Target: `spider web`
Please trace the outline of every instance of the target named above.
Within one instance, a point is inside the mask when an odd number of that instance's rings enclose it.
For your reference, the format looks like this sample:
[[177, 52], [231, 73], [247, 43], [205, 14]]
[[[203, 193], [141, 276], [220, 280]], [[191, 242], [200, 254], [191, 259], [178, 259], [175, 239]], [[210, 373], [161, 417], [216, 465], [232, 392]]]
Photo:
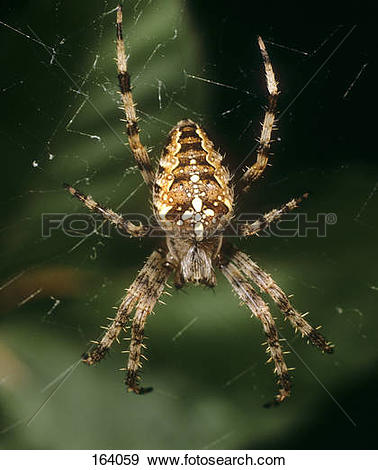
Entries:
[[[184, 116], [202, 122], [228, 159], [233, 172], [250, 164], [266, 97], [262, 66], [255, 40], [257, 33], [265, 38], [282, 90], [279, 127], [271, 165], [264, 178], [240, 205], [240, 211], [265, 211], [309, 190], [313, 194], [305, 209], [314, 219], [317, 213], [336, 213], [338, 222], [323, 240], [311, 233], [307, 238], [268, 238], [236, 242], [274, 276], [289, 293], [293, 290], [299, 310], [311, 309], [311, 322], [323, 324], [327, 335], [337, 344], [337, 354], [330, 359], [318, 356], [277, 319], [283, 333], [300, 357], [289, 357], [290, 366], [296, 365], [294, 397], [286, 406], [269, 415], [261, 406], [273, 394], [271, 370], [263, 365], [261, 325], [247, 316], [222, 279], [217, 290], [190, 289], [162, 299], [168, 304], [159, 308], [148, 324], [149, 363], [144, 367], [146, 385], [155, 384], [155, 392], [143, 399], [125, 395], [118, 369], [125, 364], [117, 346], [109, 359], [95, 369], [83, 368], [77, 360], [128, 286], [154, 245], [154, 240], [129, 240], [95, 231], [84, 238], [67, 237], [61, 230], [53, 231], [51, 237], [41, 238], [41, 213], [85, 212], [60, 187], [65, 180], [109, 207], [131, 213], [151, 213], [146, 191], [127, 145], [122, 123], [114, 58], [114, 1], [97, 0], [88, 5], [57, 1], [48, 3], [38, 2], [23, 8], [13, 6], [2, 9], [0, 31], [8, 47], [0, 54], [5, 65], [0, 91], [4, 113], [1, 129], [4, 173], [2, 206], [3, 282], [0, 288], [3, 321], [0, 345], [1, 440], [4, 448], [208, 448], [275, 447], [283, 431], [290, 437], [300, 424], [314, 434], [323, 421], [308, 412], [309, 405], [325, 407], [341, 430], [362, 418], [351, 396], [364, 386], [371, 386], [372, 367], [376, 358], [376, 321], [371, 314], [378, 290], [378, 280], [372, 266], [361, 260], [375, 252], [377, 191], [376, 164], [357, 135], [365, 129], [355, 118], [363, 115], [362, 103], [368, 100], [369, 52], [362, 28], [350, 26], [324, 26], [291, 32], [286, 28], [247, 23], [219, 5], [174, 0], [134, 1], [125, 6], [125, 35], [143, 142], [157, 158], [169, 129]], [[351, 391], [348, 379], [358, 371], [360, 380]], [[324, 441], [318, 436], [312, 446], [324, 447]], [[45, 431], [53, 426], [56, 431], [52, 436]], [[358, 244], [363, 237], [365, 253]], [[182, 422], [192, 423], [183, 431]], [[280, 447], [293, 445], [288, 439]]]

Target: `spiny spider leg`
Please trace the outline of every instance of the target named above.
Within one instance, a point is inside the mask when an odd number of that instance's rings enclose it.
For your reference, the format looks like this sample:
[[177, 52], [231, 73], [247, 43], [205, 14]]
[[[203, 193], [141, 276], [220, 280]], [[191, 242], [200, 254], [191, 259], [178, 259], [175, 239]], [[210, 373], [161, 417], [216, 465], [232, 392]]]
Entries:
[[118, 3], [117, 12], [117, 39], [116, 43], [117, 47], [117, 59], [118, 79], [125, 117], [126, 128], [129, 144], [137, 164], [147, 185], [150, 187], [154, 179], [154, 172], [152, 167], [150, 158], [146, 149], [140, 141], [139, 130], [137, 123], [137, 118], [131, 90], [130, 76], [127, 69], [127, 63], [122, 31], [122, 7]]
[[301, 202], [302, 202], [302, 198], [307, 198], [309, 193], [305, 193], [302, 197], [298, 198], [294, 198], [287, 203], [283, 205], [278, 209], [274, 209], [264, 215], [254, 222], [249, 224], [249, 223], [244, 224], [240, 227], [239, 234], [245, 237], [254, 235], [268, 227], [272, 223], [279, 220], [284, 214], [298, 207]]
[[262, 322], [263, 328], [267, 338], [267, 352], [269, 352], [271, 357], [269, 361], [273, 360], [275, 367], [274, 371], [278, 377], [279, 391], [275, 399], [275, 403], [279, 403], [289, 396], [291, 387], [290, 381], [289, 370], [284, 359], [284, 355], [279, 340], [277, 328], [268, 306], [256, 292], [244, 276], [232, 262], [227, 262], [219, 267], [231, 285], [235, 292], [248, 307], [257, 318]]
[[151, 314], [156, 303], [164, 291], [165, 285], [171, 272], [171, 267], [166, 263], [161, 262], [156, 268], [156, 272], [154, 272], [152, 277], [147, 280], [148, 286], [148, 291], [140, 297], [134, 316], [131, 329], [131, 339], [129, 355], [127, 366], [127, 373], [125, 381], [129, 391], [132, 391], [137, 394], [142, 394], [150, 391], [153, 389], [140, 387], [139, 382], [138, 369], [142, 367], [141, 359], [146, 359], [142, 353], [144, 334], [144, 330], [147, 317]]
[[[155, 250], [149, 257], [131, 286], [127, 289], [127, 293], [119, 306], [115, 317], [109, 325], [105, 327], [106, 332], [100, 341], [95, 341], [96, 347], [83, 355], [83, 362], [91, 365], [101, 360], [109, 350], [114, 340], [118, 341], [118, 337], [121, 332], [125, 328], [134, 307], [139, 300], [143, 305], [149, 297], [151, 289], [155, 289], [155, 283], [159, 283], [162, 276], [163, 265], [165, 261], [165, 252], [162, 250]], [[170, 268], [164, 266], [164, 271], [169, 277]]]
[[257, 151], [256, 161], [243, 175], [241, 179], [241, 191], [247, 192], [252, 182], [256, 180], [261, 176], [267, 165], [270, 146], [271, 144], [271, 136], [274, 125], [276, 104], [279, 93], [277, 84], [271, 62], [264, 43], [261, 37], [258, 37], [258, 43], [264, 63], [267, 87], [269, 93], [268, 104], [263, 123]]
[[330, 353], [334, 351], [333, 345], [326, 340], [321, 334], [304, 319], [305, 314], [301, 315], [291, 304], [287, 296], [282, 290], [274, 281], [269, 274], [265, 273], [257, 264], [250, 259], [248, 255], [240, 251], [235, 250], [229, 259], [234, 264], [263, 291], [267, 293], [272, 298], [286, 318], [288, 318], [294, 329], [300, 332], [302, 336], [305, 336], [309, 341], [323, 352]]
[[64, 184], [64, 186], [71, 194], [77, 198], [90, 210], [97, 213], [101, 214], [104, 219], [115, 225], [123, 230], [128, 234], [133, 237], [141, 237], [145, 236], [149, 229], [141, 224], [140, 225], [136, 225], [130, 221], [125, 220], [122, 216], [114, 212], [113, 210], [105, 208], [100, 204], [94, 201], [92, 197], [88, 195], [85, 195], [68, 184]]

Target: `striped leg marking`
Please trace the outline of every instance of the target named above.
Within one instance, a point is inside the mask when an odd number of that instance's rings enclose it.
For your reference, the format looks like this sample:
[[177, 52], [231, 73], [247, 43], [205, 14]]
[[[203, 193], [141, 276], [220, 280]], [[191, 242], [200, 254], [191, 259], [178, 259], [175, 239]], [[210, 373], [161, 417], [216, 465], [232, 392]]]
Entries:
[[147, 151], [140, 140], [139, 131], [137, 123], [137, 118], [131, 90], [130, 77], [127, 68], [127, 64], [122, 31], [122, 7], [118, 4], [116, 30], [117, 58], [117, 64], [119, 85], [125, 116], [126, 130], [130, 147], [133, 153], [137, 164], [142, 174], [144, 180], [149, 187], [152, 183], [154, 178], [154, 173], [150, 159]]
[[294, 198], [287, 203], [283, 205], [278, 209], [274, 209], [269, 212], [265, 214], [260, 218], [254, 222], [250, 224], [245, 224], [240, 227], [240, 235], [246, 237], [255, 235], [266, 228], [272, 223], [277, 221], [286, 213], [298, 207], [304, 198], [308, 198], [308, 193], [306, 193], [300, 198]]
[[120, 215], [114, 212], [113, 210], [105, 208], [100, 204], [94, 201], [92, 197], [88, 195], [85, 195], [71, 186], [65, 183], [64, 186], [72, 195], [80, 200], [87, 208], [93, 212], [101, 214], [103, 218], [111, 223], [121, 229], [128, 234], [133, 237], [142, 237], [146, 235], [149, 229], [148, 227], [141, 225], [136, 225], [131, 222], [126, 220]]
[[249, 188], [251, 184], [261, 176], [267, 165], [270, 146], [271, 144], [271, 136], [274, 126], [276, 105], [279, 93], [277, 84], [271, 62], [264, 43], [261, 37], [258, 37], [258, 43], [264, 64], [267, 85], [268, 93], [269, 91], [268, 106], [265, 115], [258, 146], [256, 162], [245, 172], [241, 179], [241, 189], [246, 192]]

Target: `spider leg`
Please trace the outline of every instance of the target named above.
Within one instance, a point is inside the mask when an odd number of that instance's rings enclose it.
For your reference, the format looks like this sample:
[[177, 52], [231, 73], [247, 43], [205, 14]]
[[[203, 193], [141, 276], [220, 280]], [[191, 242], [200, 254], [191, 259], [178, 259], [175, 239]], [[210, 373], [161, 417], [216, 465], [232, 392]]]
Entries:
[[279, 93], [277, 84], [271, 62], [264, 43], [261, 37], [258, 37], [258, 43], [264, 63], [267, 87], [269, 93], [268, 106], [266, 110], [258, 145], [256, 161], [244, 174], [241, 179], [241, 191], [247, 192], [252, 182], [256, 180], [261, 176], [267, 165], [270, 146], [271, 144], [271, 136], [274, 125], [276, 104]]
[[219, 267], [231, 285], [235, 292], [248, 307], [257, 318], [262, 322], [263, 328], [267, 338], [267, 351], [271, 356], [268, 362], [273, 361], [275, 366], [274, 372], [278, 377], [279, 391], [275, 399], [275, 403], [280, 403], [290, 395], [290, 390], [291, 386], [289, 372], [285, 361], [284, 356], [279, 340], [277, 328], [268, 306], [256, 292], [251, 285], [237, 267], [232, 262], [228, 262]]
[[100, 341], [95, 341], [96, 346], [94, 348], [83, 355], [83, 362], [91, 365], [101, 360], [109, 350], [114, 340], [118, 341], [118, 337], [122, 330], [124, 330], [134, 307], [138, 301], [144, 304], [150, 295], [150, 291], [155, 288], [156, 284], [161, 282], [161, 278], [167, 279], [171, 271], [170, 267], [165, 265], [165, 252], [162, 250], [155, 250], [149, 257], [143, 267], [134, 281], [127, 291], [126, 295], [119, 306], [115, 317], [109, 325], [105, 328], [106, 332], [103, 336]]
[[105, 208], [100, 204], [94, 201], [92, 197], [88, 195], [85, 195], [74, 188], [68, 184], [64, 184], [64, 186], [71, 194], [77, 198], [90, 210], [96, 213], [101, 214], [103, 218], [113, 224], [122, 229], [132, 237], [141, 237], [145, 236], [148, 231], [148, 227], [141, 225], [136, 225], [131, 222], [126, 220], [120, 215], [114, 212], [113, 210]]
[[133, 153], [137, 164], [147, 185], [151, 185], [154, 178], [154, 173], [148, 153], [146, 149], [143, 145], [140, 140], [136, 114], [131, 90], [130, 77], [127, 68], [127, 63], [122, 31], [122, 6], [118, 4], [116, 29], [117, 38], [116, 42], [117, 48], [117, 63], [119, 86], [122, 99], [129, 145]]
[[139, 299], [134, 316], [131, 329], [131, 339], [127, 369], [127, 373], [125, 381], [128, 391], [138, 394], [143, 394], [153, 390], [150, 388], [144, 388], [139, 385], [140, 376], [138, 374], [139, 370], [142, 366], [141, 359], [146, 359], [142, 352], [142, 348], [146, 348], [143, 343], [144, 337], [144, 331], [147, 318], [152, 312], [156, 303], [162, 294], [171, 271], [161, 263], [156, 269], [154, 273], [154, 278], [149, 280], [148, 285], [148, 290]]
[[287, 203], [283, 205], [278, 209], [274, 209], [269, 212], [265, 214], [253, 223], [249, 223], [243, 224], [240, 228], [240, 235], [245, 237], [254, 235], [268, 227], [272, 223], [279, 220], [284, 214], [298, 207], [301, 202], [302, 202], [302, 198], [307, 198], [309, 193], [305, 193], [302, 197], [298, 198], [294, 198]]
[[230, 259], [235, 265], [263, 291], [269, 294], [284, 315], [284, 317], [288, 319], [295, 330], [300, 332], [302, 336], [307, 337], [309, 341], [323, 352], [332, 353], [334, 349], [333, 345], [326, 340], [317, 330], [321, 327], [315, 328], [308, 323], [304, 318], [305, 314], [302, 315], [294, 309], [287, 296], [282, 290], [274, 281], [269, 274], [265, 273], [257, 264], [250, 259], [248, 255], [240, 251], [234, 251]]

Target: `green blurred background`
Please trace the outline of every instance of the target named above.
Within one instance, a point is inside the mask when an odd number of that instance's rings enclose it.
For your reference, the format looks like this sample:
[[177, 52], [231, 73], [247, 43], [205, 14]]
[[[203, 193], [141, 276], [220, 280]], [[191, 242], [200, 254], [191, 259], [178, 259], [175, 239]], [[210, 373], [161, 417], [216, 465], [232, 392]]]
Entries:
[[[374, 448], [377, 411], [377, 316], [378, 276], [376, 271], [377, 207], [377, 168], [372, 135], [367, 134], [366, 114], [371, 96], [368, 85], [371, 40], [366, 28], [334, 25], [261, 24], [251, 10], [232, 9], [218, 1], [140, 0], [125, 3], [125, 31], [135, 97], [139, 106], [143, 141], [157, 158], [170, 127], [186, 116], [202, 123], [227, 157], [230, 168], [235, 169], [254, 145], [266, 100], [265, 83], [255, 35], [265, 37], [282, 92], [278, 108], [286, 111], [280, 123], [270, 169], [240, 205], [240, 211], [266, 211], [308, 190], [312, 197], [302, 206], [312, 219], [319, 212], [337, 214], [338, 224], [329, 227], [327, 237], [285, 238], [275, 237], [235, 241], [277, 280], [288, 293], [295, 293], [294, 302], [300, 311], [310, 310], [310, 317], [336, 345], [336, 354], [325, 357], [296, 336], [273, 305], [282, 332], [296, 351], [287, 358], [294, 371], [292, 398], [274, 410], [262, 407], [276, 393], [271, 365], [266, 366], [261, 325], [242, 307], [222, 278], [217, 289], [188, 288], [164, 298], [166, 305], [159, 304], [147, 327], [149, 360], [144, 367], [144, 385], [154, 385], [154, 392], [143, 397], [127, 394], [122, 382], [125, 357], [116, 344], [110, 357], [96, 367], [74, 366], [106, 320], [154, 246], [154, 240], [128, 240], [113, 233], [109, 239], [94, 234], [72, 249], [81, 239], [68, 237], [56, 230], [51, 238], [41, 239], [41, 213], [85, 211], [60, 188], [65, 180], [109, 206], [128, 212], [150, 212], [149, 197], [127, 146], [119, 109], [114, 55], [114, 2], [103, 0], [81, 2], [36, 0], [0, 6], [0, 23], [2, 194], [2, 263], [0, 353], [0, 448], [206, 449], [275, 448]], [[221, 86], [195, 79], [191, 75], [227, 85]], [[353, 88], [347, 90], [366, 63]], [[303, 87], [322, 65], [315, 77]]]

